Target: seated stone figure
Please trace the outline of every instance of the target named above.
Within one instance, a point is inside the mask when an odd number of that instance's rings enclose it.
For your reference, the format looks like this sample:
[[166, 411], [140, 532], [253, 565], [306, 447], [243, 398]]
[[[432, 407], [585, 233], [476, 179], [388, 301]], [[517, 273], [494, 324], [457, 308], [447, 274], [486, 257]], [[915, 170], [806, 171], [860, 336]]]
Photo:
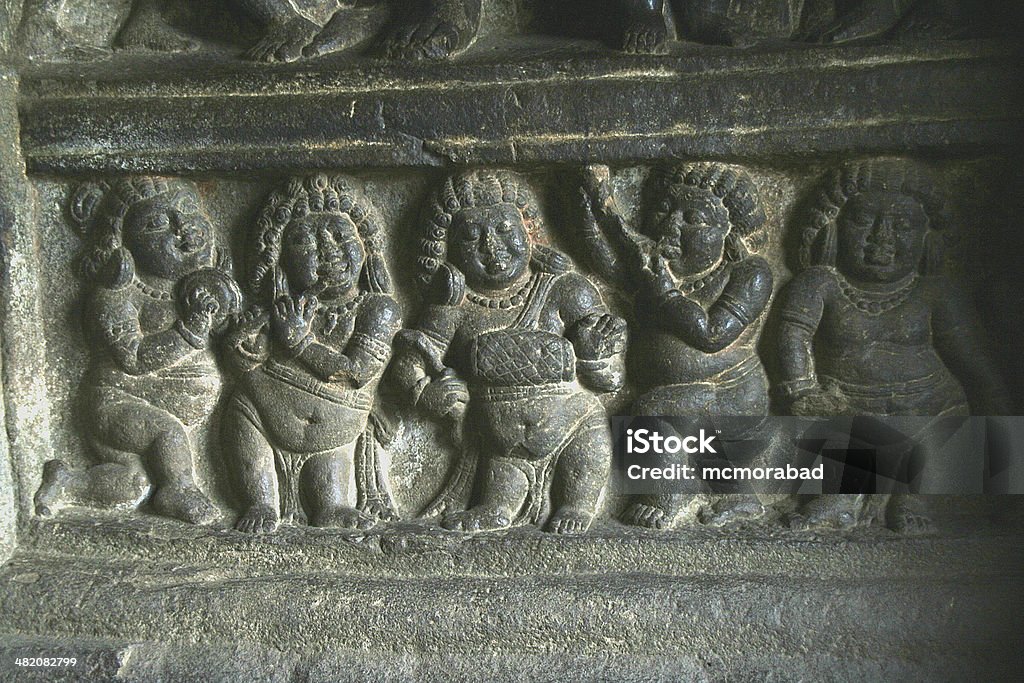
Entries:
[[[374, 411], [377, 384], [389, 358], [392, 339], [401, 324], [399, 307], [389, 293], [391, 286], [383, 257], [379, 217], [361, 193], [346, 178], [317, 175], [290, 183], [285, 191], [273, 193], [260, 215], [253, 234], [254, 257], [249, 286], [262, 303], [246, 313], [228, 338], [229, 355], [241, 376], [227, 407], [222, 430], [224, 446], [239, 468], [242, 496], [246, 510], [235, 525], [239, 530], [256, 533], [272, 531], [283, 520], [330, 526], [368, 528], [378, 520], [396, 517], [376, 444], [384, 426]], [[355, 482], [355, 506], [349, 494]]]
[[394, 380], [430, 416], [450, 423], [463, 449], [462, 459], [441, 495], [424, 511], [427, 516], [442, 514], [441, 525], [453, 530], [478, 531], [545, 522], [545, 530], [571, 535], [589, 529], [608, 477], [612, 451], [609, 425], [601, 403], [593, 392], [612, 392], [622, 387], [625, 322], [609, 313], [594, 285], [572, 270], [567, 257], [536, 243], [541, 227], [536, 199], [524, 180], [510, 172], [479, 170], [447, 179], [434, 199], [420, 263], [423, 280], [430, 285], [429, 305], [416, 328], [401, 333], [392, 368]]
[[81, 260], [82, 277], [91, 284], [85, 316], [94, 359], [82, 385], [81, 406], [90, 444], [102, 463], [83, 471], [73, 471], [56, 459], [45, 464], [43, 483], [35, 498], [37, 512], [44, 515], [67, 503], [116, 508], [135, 507], [150, 496], [156, 512], [192, 523], [207, 523], [220, 514], [195, 481], [190, 428], [204, 421], [216, 406], [221, 380], [208, 344], [211, 333], [240, 308], [241, 294], [233, 280], [215, 265], [215, 247], [209, 219], [191, 182], [147, 176], [121, 179], [107, 186], [82, 186], [72, 203], [72, 215], [89, 244]]
[[[903, 159], [883, 159], [848, 164], [827, 176], [807, 226], [803, 230], [799, 261], [802, 268], [787, 286], [779, 304], [780, 326], [778, 347], [781, 382], [777, 388], [792, 414], [807, 416], [864, 415], [943, 417], [969, 414], [969, 400], [961, 379], [973, 390], [975, 407], [993, 415], [1006, 409], [1002, 381], [985, 356], [971, 309], [957, 287], [942, 275], [941, 234], [945, 219], [944, 202], [924, 167]], [[856, 496], [831, 495], [813, 499], [795, 521], [798, 526], [850, 526], [871, 521], [884, 502]], [[926, 523], [909, 499], [900, 499], [890, 513], [890, 522], [898, 528], [914, 528]]]
[[[737, 441], [757, 433], [768, 410], [768, 379], [756, 349], [773, 286], [772, 270], [764, 259], [748, 252], [744, 239], [763, 226], [766, 217], [752, 181], [745, 173], [721, 164], [689, 164], [651, 173], [647, 190], [649, 209], [645, 218], [645, 235], [631, 229], [614, 208], [607, 167], [595, 167], [584, 193], [585, 233], [594, 269], [626, 291], [636, 292], [637, 331], [631, 344], [630, 370], [641, 394], [631, 409], [634, 416], [671, 416], [692, 421], [693, 434], [701, 427], [710, 430], [723, 426], [723, 441]], [[667, 527], [681, 511], [691, 518], [719, 524], [764, 513], [761, 503], [746, 497], [709, 498], [695, 495], [659, 495], [639, 499], [623, 513], [625, 522], [651, 528]], [[754, 418], [733, 420], [731, 430], [715, 418]], [[703, 490], [695, 480], [693, 494]]]

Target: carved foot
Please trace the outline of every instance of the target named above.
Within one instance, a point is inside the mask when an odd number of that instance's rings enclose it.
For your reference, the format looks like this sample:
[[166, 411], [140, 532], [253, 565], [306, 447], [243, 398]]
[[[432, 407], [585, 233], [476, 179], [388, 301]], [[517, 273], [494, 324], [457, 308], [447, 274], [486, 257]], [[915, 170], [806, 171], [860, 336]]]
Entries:
[[349, 47], [355, 40], [353, 24], [349, 15], [343, 10], [338, 10], [312, 41], [302, 51], [303, 57], [310, 58], [332, 53]]
[[45, 463], [43, 468], [42, 483], [34, 498], [36, 514], [43, 516], [50, 516], [60, 505], [64, 499], [68, 487], [72, 483], [74, 476], [72, 472], [63, 461], [54, 459]]
[[645, 528], [654, 529], [659, 529], [666, 528], [670, 522], [668, 512], [661, 507], [655, 505], [639, 503], [634, 503], [627, 508], [620, 518], [624, 523]]
[[301, 16], [296, 16], [285, 20], [272, 23], [268, 28], [264, 37], [244, 53], [244, 58], [254, 61], [271, 62], [289, 62], [297, 60], [303, 56], [303, 49], [315, 39], [320, 31], [320, 26], [313, 22]]
[[117, 35], [113, 43], [115, 48], [131, 50], [151, 50], [165, 52], [191, 52], [199, 49], [199, 44], [184, 34], [169, 26], [156, 11], [146, 11], [137, 16], [133, 16], [122, 28]]
[[644, 54], [662, 54], [667, 52], [667, 27], [665, 18], [662, 12], [654, 10], [638, 10], [632, 13], [623, 35], [622, 49], [627, 53]]
[[923, 510], [917, 509], [915, 505], [902, 502], [895, 502], [891, 504], [888, 516], [888, 526], [894, 531], [904, 534], [912, 535], [933, 533], [936, 529], [931, 519]]
[[722, 527], [762, 518], [766, 513], [766, 508], [757, 499], [728, 499], [714, 505], [703, 514], [705, 524], [709, 526]]
[[311, 521], [311, 525], [317, 527], [330, 527], [366, 530], [372, 528], [376, 523], [376, 519], [352, 507], [340, 506], [314, 515]]
[[209, 524], [219, 517], [219, 511], [204, 493], [195, 486], [179, 487], [161, 486], [153, 496], [152, 503], [155, 509], [159, 514], [178, 519], [193, 524]]
[[399, 517], [395, 510], [389, 505], [382, 500], [368, 500], [360, 509], [361, 512], [375, 520], [387, 522], [390, 521], [397, 521]]
[[567, 506], [556, 511], [548, 521], [544, 530], [551, 533], [566, 535], [577, 535], [586, 532], [589, 528], [594, 518], [594, 514]]
[[269, 506], [254, 505], [247, 510], [237, 521], [235, 525], [236, 529], [243, 532], [255, 534], [270, 533], [276, 530], [280, 522], [280, 517], [279, 513], [275, 507]]
[[503, 529], [511, 526], [511, 520], [509, 516], [487, 508], [478, 507], [471, 510], [449, 513], [443, 516], [441, 524], [444, 528], [455, 531], [473, 532]]
[[465, 50], [476, 38], [479, 26], [480, 0], [434, 0], [426, 16], [417, 19], [401, 21], [395, 25], [383, 40], [382, 47], [384, 54], [390, 58], [412, 61], [423, 60], [442, 60], [453, 56]]
[[849, 529], [857, 526], [861, 523], [862, 501], [856, 497], [851, 501], [849, 496], [823, 496], [809, 501], [798, 514], [794, 514], [790, 519], [790, 527], [796, 530], [809, 530], [821, 528], [842, 529]]

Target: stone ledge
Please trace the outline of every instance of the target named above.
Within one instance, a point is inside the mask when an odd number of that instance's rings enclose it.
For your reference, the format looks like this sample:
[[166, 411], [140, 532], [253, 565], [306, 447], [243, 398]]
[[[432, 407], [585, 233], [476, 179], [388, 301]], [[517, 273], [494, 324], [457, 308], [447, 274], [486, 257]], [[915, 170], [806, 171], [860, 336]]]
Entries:
[[30, 171], [44, 173], [147, 171], [173, 173], [304, 170], [313, 167], [423, 167], [469, 162], [490, 164], [657, 160], [672, 156], [791, 157], [853, 152], [989, 150], [1019, 144], [1021, 88], [1015, 48], [997, 41], [969, 41], [902, 47], [778, 47], [744, 51], [707, 48], [658, 57], [572, 52], [540, 44], [511, 53], [480, 48], [476, 60], [403, 67], [357, 57], [274, 69], [201, 58], [142, 58], [119, 55], [101, 64], [33, 67], [25, 70], [21, 104], [22, 142]]

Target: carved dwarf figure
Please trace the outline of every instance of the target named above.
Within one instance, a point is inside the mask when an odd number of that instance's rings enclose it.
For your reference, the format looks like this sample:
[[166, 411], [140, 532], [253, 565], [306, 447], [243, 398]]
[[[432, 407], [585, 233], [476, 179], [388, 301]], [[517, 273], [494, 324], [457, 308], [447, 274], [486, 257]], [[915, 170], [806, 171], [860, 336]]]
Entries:
[[[433, 417], [450, 422], [465, 454], [443, 493], [424, 511], [427, 517], [444, 513], [440, 523], [452, 530], [476, 531], [543, 522], [550, 504], [554, 508], [544, 529], [567, 534], [586, 532], [594, 517], [609, 473], [612, 445], [604, 408], [592, 391], [611, 392], [622, 387], [625, 322], [610, 313], [592, 284], [572, 270], [567, 257], [534, 241], [541, 229], [537, 200], [523, 179], [509, 172], [480, 170], [447, 179], [434, 199], [421, 259], [422, 279], [430, 285], [430, 304], [416, 329], [403, 331], [393, 367], [395, 381], [410, 395], [415, 405]], [[468, 510], [463, 510], [475, 484], [479, 487]]]
[[[648, 183], [649, 211], [645, 219], [647, 235], [632, 230], [614, 208], [607, 166], [594, 168], [584, 193], [584, 236], [597, 272], [627, 291], [635, 291], [638, 331], [631, 346], [631, 372], [642, 394], [633, 405], [634, 416], [669, 416], [694, 419], [694, 428], [711, 428], [716, 417], [756, 419], [733, 420], [733, 429], [720, 438], [735, 441], [756, 433], [768, 411], [768, 380], [756, 349], [774, 280], [769, 266], [763, 258], [749, 253], [744, 240], [766, 222], [753, 182], [746, 174], [720, 164], [689, 164], [653, 173]], [[622, 515], [625, 522], [652, 528], [666, 527], [683, 509], [695, 518], [710, 513], [715, 524], [764, 513], [761, 503], [743, 496], [717, 499], [713, 512], [701, 509], [710, 501], [704, 497], [683, 494], [642, 497]]]
[[103, 463], [77, 473], [56, 459], [45, 464], [43, 484], [36, 496], [37, 511], [42, 515], [63, 504], [76, 503], [107, 507], [137, 506], [152, 492], [151, 504], [158, 513], [193, 523], [210, 522], [219, 512], [196, 484], [190, 430], [209, 416], [217, 401], [221, 381], [208, 345], [211, 333], [240, 310], [241, 294], [236, 284], [215, 261], [215, 248], [210, 219], [201, 207], [196, 187], [182, 180], [148, 177], [124, 178], [105, 186], [85, 185], [76, 192], [70, 213], [89, 244], [81, 260], [81, 275], [92, 285], [86, 308], [86, 322], [94, 356], [82, 388], [82, 406], [90, 444]]
[[[224, 445], [239, 467], [245, 511], [235, 526], [242, 532], [272, 532], [282, 520], [362, 529], [396, 516], [378, 449], [378, 440], [385, 437], [386, 425], [374, 409], [377, 384], [390, 356], [391, 342], [401, 323], [382, 253], [383, 239], [376, 211], [348, 179], [317, 175], [290, 183], [285, 191], [273, 193], [260, 215], [252, 238], [255, 251], [249, 285], [262, 303], [247, 312], [228, 338], [229, 355], [242, 375], [227, 408], [223, 428]], [[354, 481], [356, 492], [354, 507], [349, 495]]]
[[[786, 288], [780, 302], [779, 367], [783, 382], [777, 388], [793, 415], [809, 416], [866, 415], [943, 417], [969, 414], [968, 397], [956, 374], [975, 391], [974, 404], [987, 411], [1001, 412], [1005, 403], [999, 389], [1003, 384], [986, 358], [971, 310], [958, 289], [941, 274], [941, 232], [945, 219], [944, 201], [924, 168], [907, 160], [885, 159], [849, 164], [828, 175], [801, 240], [800, 270]], [[870, 508], [862, 497], [834, 495], [812, 499], [796, 522], [798, 526], [851, 526], [865, 521]], [[890, 514], [896, 528], [915, 527], [925, 522], [903, 499]]]

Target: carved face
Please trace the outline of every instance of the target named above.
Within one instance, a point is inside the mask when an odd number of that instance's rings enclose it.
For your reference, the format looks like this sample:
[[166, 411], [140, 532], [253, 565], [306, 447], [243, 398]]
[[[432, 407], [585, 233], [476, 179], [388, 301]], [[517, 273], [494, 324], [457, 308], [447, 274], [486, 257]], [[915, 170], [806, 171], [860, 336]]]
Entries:
[[839, 216], [837, 265], [844, 275], [866, 281], [889, 282], [901, 279], [917, 269], [923, 256], [924, 240], [929, 221], [922, 205], [912, 197], [890, 192], [865, 192], [850, 199]]
[[123, 240], [140, 272], [169, 280], [176, 280], [185, 275], [212, 264], [214, 247], [210, 220], [201, 208], [196, 191], [188, 185], [175, 184], [170, 191], [135, 203], [126, 213], [123, 223]]
[[526, 272], [530, 258], [530, 243], [522, 216], [516, 207], [510, 204], [500, 204], [495, 206], [470, 208], [460, 211], [453, 221], [449, 245], [449, 257], [454, 265], [462, 271], [469, 286], [479, 290], [499, 290], [513, 284]]
[[330, 214], [311, 214], [294, 220], [287, 227], [283, 236], [281, 263], [293, 292], [298, 293], [313, 289], [321, 296], [328, 299], [345, 293], [357, 286], [365, 256], [365, 251], [355, 226], [349, 217]]
[[718, 264], [723, 257], [727, 237], [730, 231], [729, 214], [721, 199], [709, 191], [696, 187], [686, 186], [676, 197], [670, 211], [664, 218], [657, 231], [661, 235], [679, 235], [679, 256], [669, 260], [670, 269], [679, 277], [683, 277], [701, 274]]

